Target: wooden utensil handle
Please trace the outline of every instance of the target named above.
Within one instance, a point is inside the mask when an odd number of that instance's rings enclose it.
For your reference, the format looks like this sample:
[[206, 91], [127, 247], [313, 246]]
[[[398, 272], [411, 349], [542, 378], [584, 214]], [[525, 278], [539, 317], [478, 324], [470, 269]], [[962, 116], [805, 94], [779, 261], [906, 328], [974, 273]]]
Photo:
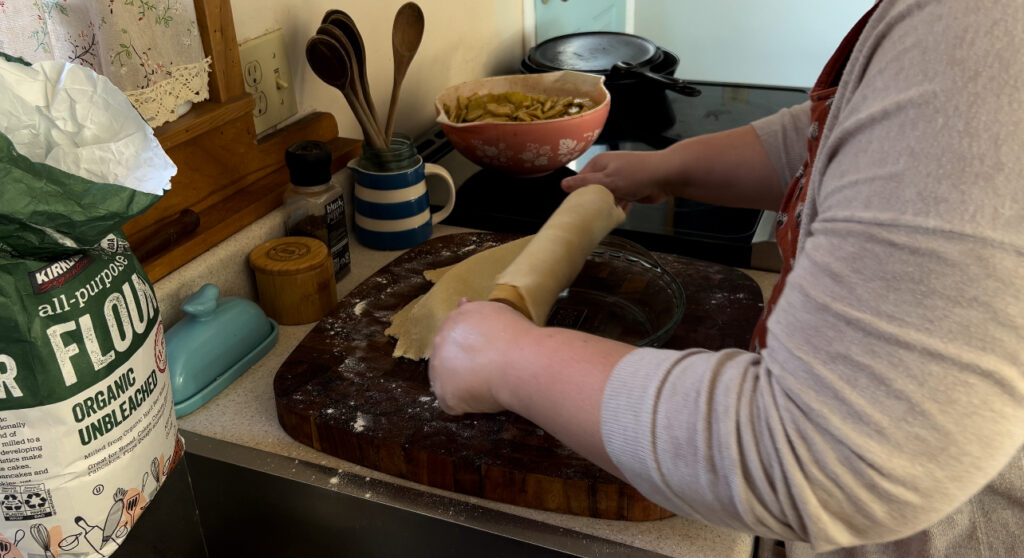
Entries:
[[528, 319], [532, 321], [532, 317], [525, 300], [517, 287], [511, 285], [497, 284], [489, 295], [488, 300], [502, 303], [508, 305], [522, 314]]

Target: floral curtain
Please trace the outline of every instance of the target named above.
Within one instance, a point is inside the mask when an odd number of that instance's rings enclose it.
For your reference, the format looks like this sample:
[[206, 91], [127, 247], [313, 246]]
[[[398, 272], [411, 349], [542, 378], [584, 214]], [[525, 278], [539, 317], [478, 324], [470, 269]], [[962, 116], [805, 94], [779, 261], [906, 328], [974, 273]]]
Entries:
[[175, 119], [188, 110], [192, 103], [209, 98], [208, 79], [210, 59], [205, 56], [197, 27], [193, 0], [0, 0], [0, 51], [34, 62], [49, 60], [67, 61], [88, 67], [107, 78], [125, 93], [146, 121], [153, 127]]

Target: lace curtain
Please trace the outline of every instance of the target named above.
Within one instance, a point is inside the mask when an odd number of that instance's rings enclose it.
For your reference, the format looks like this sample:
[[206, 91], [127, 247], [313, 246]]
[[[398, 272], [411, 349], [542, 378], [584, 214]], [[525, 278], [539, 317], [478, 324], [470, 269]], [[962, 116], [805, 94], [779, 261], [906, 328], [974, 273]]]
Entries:
[[153, 127], [175, 119], [188, 110], [192, 103], [209, 99], [208, 78], [210, 59], [205, 57], [196, 22], [195, 8], [192, 0], [0, 0], [0, 51], [34, 62], [49, 60], [67, 61], [88, 67], [107, 78], [123, 91], [146, 121]]

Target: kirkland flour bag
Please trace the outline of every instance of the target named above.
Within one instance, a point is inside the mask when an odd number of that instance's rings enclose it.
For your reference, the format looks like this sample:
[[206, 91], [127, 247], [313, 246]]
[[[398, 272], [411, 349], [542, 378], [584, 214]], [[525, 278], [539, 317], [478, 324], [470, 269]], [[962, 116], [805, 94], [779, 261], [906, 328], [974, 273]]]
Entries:
[[7, 558], [97, 557], [114, 555], [182, 453], [167, 371], [163, 328], [153, 287], [120, 232], [121, 224], [156, 203], [176, 169], [147, 126], [120, 91], [95, 73], [77, 66], [53, 62], [30, 66], [0, 55], [0, 215], [0, 556]]

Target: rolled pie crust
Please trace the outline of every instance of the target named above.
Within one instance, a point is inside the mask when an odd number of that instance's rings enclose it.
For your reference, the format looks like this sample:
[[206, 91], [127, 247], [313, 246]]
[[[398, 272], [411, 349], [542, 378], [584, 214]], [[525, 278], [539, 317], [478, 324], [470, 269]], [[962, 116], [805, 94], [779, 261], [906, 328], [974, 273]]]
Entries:
[[601, 185], [590, 185], [572, 192], [536, 234], [475, 254], [455, 265], [424, 272], [425, 277], [435, 283], [431, 290], [409, 303], [392, 317], [391, 326], [384, 332], [398, 340], [392, 356], [420, 359], [429, 357], [433, 339], [440, 324], [463, 297], [474, 301], [498, 298], [503, 289], [513, 289], [528, 312], [527, 317], [543, 326], [559, 293], [571, 284], [582, 268], [587, 257], [600, 240], [625, 219], [625, 213], [616, 204], [612, 193]]
[[570, 194], [546, 222], [522, 252], [495, 280], [496, 285], [515, 287], [525, 302], [529, 312], [527, 316], [538, 325], [544, 325], [551, 309], [560, 292], [570, 285], [581, 270], [588, 255], [606, 235], [625, 219], [625, 212], [615, 204], [614, 195], [603, 186], [594, 184], [579, 189]]

